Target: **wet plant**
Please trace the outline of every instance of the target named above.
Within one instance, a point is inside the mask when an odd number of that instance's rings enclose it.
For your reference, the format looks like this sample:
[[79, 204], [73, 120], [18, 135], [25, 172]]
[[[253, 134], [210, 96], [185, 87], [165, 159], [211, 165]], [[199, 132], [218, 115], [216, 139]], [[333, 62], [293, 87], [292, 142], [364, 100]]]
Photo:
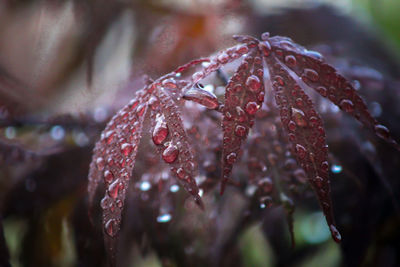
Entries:
[[[102, 219], [106, 246], [111, 256], [116, 254], [116, 243], [121, 225], [128, 189], [134, 179], [140, 179], [143, 192], [156, 184], [159, 194], [165, 198], [178, 183], [190, 194], [201, 209], [208, 209], [203, 203], [201, 195], [212, 192], [220, 184], [220, 195], [224, 194], [226, 186], [230, 185], [243, 193], [256, 208], [265, 208], [281, 204], [286, 210], [289, 225], [291, 226], [294, 207], [292, 196], [308, 190], [307, 184], [312, 188], [316, 195], [334, 240], [340, 243], [341, 237], [335, 223], [330, 195], [328, 148], [323, 122], [313, 101], [316, 97], [314, 91], [360, 122], [366, 128], [399, 150], [399, 145], [394, 141], [386, 127], [378, 123], [368, 111], [366, 104], [349, 81], [337, 72], [335, 68], [325, 62], [321, 54], [308, 50], [286, 37], [272, 36], [265, 32], [259, 40], [249, 36], [233, 36], [240, 43], [211, 56], [192, 61], [155, 80], [147, 79], [145, 87], [137, 92], [135, 97], [109, 121], [94, 149], [90, 166], [88, 190], [91, 209], [99, 184], [105, 184], [105, 192], [100, 204], [103, 211]], [[212, 75], [218, 76], [224, 86], [215, 88], [207, 83]], [[156, 221], [170, 221], [171, 214], [163, 212]], [[134, 167], [143, 164], [150, 167], [141, 173]], [[237, 69], [230, 73], [229, 68]]]

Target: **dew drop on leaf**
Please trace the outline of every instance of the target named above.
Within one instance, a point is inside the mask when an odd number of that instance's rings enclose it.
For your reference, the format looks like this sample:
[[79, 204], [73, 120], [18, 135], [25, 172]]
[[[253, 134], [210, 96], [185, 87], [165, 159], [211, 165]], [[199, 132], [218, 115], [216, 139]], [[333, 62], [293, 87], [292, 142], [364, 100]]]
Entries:
[[241, 125], [237, 125], [235, 129], [235, 134], [240, 137], [244, 137], [246, 134], [246, 127], [245, 127]]
[[289, 67], [293, 67], [296, 66], [297, 62], [295, 56], [291, 55], [287, 55], [285, 58], [285, 62]]
[[98, 157], [96, 160], [96, 164], [99, 171], [102, 171], [103, 170], [105, 166], [105, 162], [103, 158], [102, 157]]
[[307, 125], [307, 121], [306, 121], [304, 112], [301, 110], [300, 109], [292, 108], [292, 117], [297, 126], [302, 127], [308, 126]]
[[319, 80], [319, 76], [317, 72], [315, 70], [309, 69], [304, 69], [304, 76], [313, 82], [315, 82]]
[[106, 170], [104, 173], [104, 179], [106, 183], [111, 183], [113, 181], [114, 177], [112, 173], [110, 172], [112, 171]]
[[250, 115], [254, 115], [257, 111], [259, 109], [259, 105], [255, 102], [249, 102], [246, 104], [245, 111]]
[[125, 143], [121, 145], [121, 149], [122, 153], [126, 156], [130, 155], [131, 151], [132, 153], [133, 147], [132, 145], [128, 143]]
[[119, 191], [123, 189], [124, 186], [123, 185], [119, 180], [115, 180], [108, 188], [108, 194], [111, 198], [116, 199], [118, 196]]
[[237, 157], [236, 153], [233, 152], [231, 153], [228, 155], [227, 155], [226, 159], [228, 164], [232, 164], [230, 165], [234, 164], [237, 158]]
[[334, 225], [330, 225], [329, 227], [333, 238], [335, 241], [336, 242], [340, 242], [341, 240], [341, 236], [339, 232], [335, 226]]
[[305, 54], [308, 56], [320, 61], [323, 60], [323, 57], [319, 52], [308, 50], [304, 52], [306, 53]]
[[354, 111], [354, 105], [352, 101], [347, 99], [342, 99], [344, 100], [341, 100], [340, 104], [339, 104], [342, 109], [347, 112], [350, 113]]
[[390, 134], [388, 128], [383, 125], [379, 124], [378, 124], [374, 126], [375, 133], [381, 138], [386, 140], [390, 138]]
[[248, 77], [246, 81], [246, 86], [252, 91], [257, 93], [258, 92], [261, 90], [261, 83], [259, 79], [256, 75], [252, 75]]
[[162, 156], [163, 160], [167, 163], [173, 163], [177, 158], [179, 154], [179, 150], [177, 146], [172, 144], [171, 144], [163, 151]]
[[163, 120], [159, 119], [156, 124], [153, 131], [152, 135], [152, 139], [155, 145], [161, 145], [166, 139], [169, 133], [169, 129], [167, 125]]
[[183, 96], [184, 99], [193, 101], [202, 105], [210, 109], [216, 109], [219, 105], [219, 103], [217, 98], [213, 93], [202, 88], [197, 84], [193, 87], [188, 90]]
[[107, 221], [105, 225], [105, 231], [109, 236], [114, 237], [116, 234], [116, 221], [115, 219], [111, 219]]
[[295, 146], [296, 152], [299, 158], [301, 159], [305, 158], [307, 150], [306, 152], [306, 149], [304, 148], [305, 147], [299, 144], [295, 144], [297, 145]]
[[111, 200], [107, 195], [104, 197], [103, 197], [100, 203], [101, 208], [103, 209], [107, 209], [109, 207]]

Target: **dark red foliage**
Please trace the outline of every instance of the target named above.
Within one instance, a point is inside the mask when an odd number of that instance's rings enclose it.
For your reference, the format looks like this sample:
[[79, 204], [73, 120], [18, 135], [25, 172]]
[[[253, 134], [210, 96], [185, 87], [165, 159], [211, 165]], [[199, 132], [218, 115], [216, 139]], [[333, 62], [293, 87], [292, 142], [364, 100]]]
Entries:
[[[310, 98], [303, 90], [309, 86], [356, 118], [380, 137], [398, 149], [398, 145], [390, 136], [389, 131], [371, 116], [365, 104], [350, 83], [331, 66], [323, 62], [322, 56], [315, 52], [307, 50], [286, 37], [271, 37], [265, 32], [261, 41], [249, 36], [238, 36], [234, 38], [242, 44], [227, 49], [213, 56], [193, 61], [154, 81], [149, 81], [145, 88], [137, 92], [136, 97], [116, 114], [107, 125], [95, 147], [90, 168], [88, 190], [91, 204], [99, 183], [103, 181], [106, 191], [101, 203], [106, 242], [110, 251], [115, 253], [115, 240], [120, 228], [122, 212], [129, 183], [132, 177], [140, 142], [148, 124], [152, 143], [161, 158], [169, 167], [174, 178], [192, 195], [199, 206], [203, 207], [196, 178], [200, 169], [197, 158], [204, 158], [209, 151], [190, 142], [193, 135], [199, 141], [204, 130], [192, 126], [188, 132], [182, 118], [193, 114], [183, 114], [185, 101], [193, 101], [208, 109], [222, 113], [222, 146], [208, 148], [214, 151], [222, 151], [222, 175], [221, 194], [232, 175], [234, 165], [238, 163], [244, 151], [241, 147], [247, 147], [249, 179], [246, 183], [256, 185], [256, 198], [260, 198], [264, 207], [279, 203], [285, 207], [291, 229], [294, 204], [288, 194], [296, 191], [297, 185], [308, 182], [315, 191], [335, 242], [339, 242], [341, 238], [334, 221], [330, 193], [328, 151], [323, 123]], [[235, 60], [240, 61], [236, 71], [229, 80], [224, 93], [224, 104], [220, 103], [217, 96], [203, 88], [199, 81]], [[210, 173], [218, 168], [211, 163], [205, 161], [201, 168]], [[185, 74], [187, 70], [201, 64], [189, 79]], [[204, 138], [204, 146], [211, 146], [216, 137]], [[264, 102], [265, 94], [274, 96], [275, 104], [269, 99]], [[272, 84], [271, 91], [265, 91], [264, 86], [268, 88]], [[210, 188], [203, 183], [201, 188]]]

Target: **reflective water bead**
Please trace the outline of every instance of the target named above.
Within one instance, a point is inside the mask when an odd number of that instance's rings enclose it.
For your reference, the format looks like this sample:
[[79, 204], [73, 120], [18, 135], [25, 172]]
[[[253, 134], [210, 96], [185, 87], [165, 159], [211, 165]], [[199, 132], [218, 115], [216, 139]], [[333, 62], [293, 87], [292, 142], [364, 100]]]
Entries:
[[317, 72], [315, 70], [309, 69], [305, 69], [304, 72], [305, 77], [306, 77], [312, 81], [313, 82], [315, 82], [319, 80], [319, 76]]
[[116, 230], [117, 226], [117, 223], [115, 219], [111, 219], [107, 221], [105, 225], [105, 231], [109, 236], [114, 237], [116, 235], [117, 229]]
[[236, 153], [233, 152], [231, 153], [228, 155], [227, 155], [226, 159], [228, 164], [232, 164], [230, 165], [234, 164], [237, 158], [237, 157]]
[[152, 135], [152, 139], [154, 144], [157, 145], [161, 145], [166, 139], [169, 133], [169, 129], [166, 123], [161, 120], [158, 120], [154, 128]]
[[105, 162], [103, 158], [102, 157], [98, 157], [96, 160], [96, 164], [99, 171], [102, 171], [103, 170], [105, 166]]
[[247, 131], [246, 127], [245, 127], [241, 125], [237, 125], [235, 129], [235, 134], [240, 137], [244, 137], [245, 136]]
[[352, 101], [347, 99], [342, 99], [344, 100], [341, 100], [340, 104], [339, 104], [342, 109], [347, 112], [350, 113], [354, 111], [354, 105]]
[[216, 109], [219, 105], [219, 103], [217, 97], [213, 93], [202, 88], [198, 86], [194, 86], [186, 92], [183, 96], [184, 99], [193, 101], [198, 103], [210, 109]]
[[292, 108], [292, 117], [297, 126], [302, 127], [308, 126], [307, 125], [307, 123], [304, 112], [302, 110], [294, 108]]
[[335, 226], [334, 225], [330, 225], [329, 227], [333, 238], [335, 241], [336, 242], [340, 242], [341, 240], [341, 236], [339, 232]]
[[261, 88], [261, 83], [258, 77], [254, 75], [252, 75], [248, 77], [246, 81], [246, 85], [251, 91], [255, 92], [259, 92]]
[[122, 190], [124, 186], [123, 185], [119, 180], [115, 180], [108, 188], [108, 194], [111, 198], [116, 199], [120, 190]]
[[168, 163], [173, 163], [177, 158], [179, 154], [179, 150], [177, 146], [172, 144], [170, 144], [164, 151], [162, 155], [163, 160]]
[[303, 148], [305, 147], [299, 144], [296, 144], [295, 149], [296, 147], [296, 152], [300, 159], [302, 159], [306, 156], [306, 152], [307, 152], [305, 148]]
[[255, 102], [249, 102], [246, 104], [245, 111], [250, 115], [254, 115], [257, 111], [259, 109], [259, 105]]
[[132, 145], [128, 143], [125, 143], [121, 145], [121, 150], [124, 155], [127, 156], [132, 152], [133, 148], [133, 146]]
[[378, 124], [374, 126], [375, 133], [380, 137], [387, 140], [388, 139], [390, 138], [390, 133], [388, 129], [388, 127], [387, 129], [384, 125]]
[[113, 181], [114, 177], [112, 173], [110, 172], [112, 171], [106, 170], [104, 173], [104, 179], [106, 183], [111, 183]]
[[289, 67], [293, 67], [296, 66], [297, 62], [295, 56], [291, 55], [287, 55], [285, 58], [285, 62]]

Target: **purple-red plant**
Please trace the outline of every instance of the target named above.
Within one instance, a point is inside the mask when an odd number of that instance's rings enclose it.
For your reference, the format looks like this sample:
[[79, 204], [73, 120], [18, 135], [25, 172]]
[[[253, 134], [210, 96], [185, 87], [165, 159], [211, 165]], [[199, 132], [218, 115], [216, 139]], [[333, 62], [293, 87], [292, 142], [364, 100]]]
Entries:
[[[377, 122], [368, 111], [366, 105], [351, 84], [323, 59], [319, 53], [305, 49], [288, 38], [277, 36], [271, 37], [265, 32], [260, 40], [247, 36], [234, 36], [240, 44], [209, 57], [193, 61], [154, 81], [149, 80], [144, 88], [137, 92], [135, 98], [118, 112], [108, 123], [94, 149], [89, 175], [89, 201], [92, 206], [98, 184], [104, 183], [106, 191], [101, 203], [106, 244], [111, 253], [115, 253], [115, 243], [120, 227], [125, 198], [133, 173], [142, 136], [150, 136], [154, 149], [170, 169], [171, 175], [192, 195], [199, 206], [204, 208], [198, 189], [210, 190], [215, 187], [215, 179], [196, 182], [199, 172], [209, 174], [220, 171], [221, 184], [220, 193], [223, 194], [227, 183], [235, 184], [244, 183], [255, 185], [256, 191], [249, 195], [267, 207], [273, 204], [282, 204], [286, 209], [290, 225], [294, 205], [289, 195], [307, 181], [315, 191], [334, 240], [339, 243], [341, 236], [335, 225], [330, 194], [328, 150], [323, 122], [305, 88], [311, 88], [349, 114], [386, 141], [400, 150], [399, 146], [391, 137], [387, 128]], [[200, 81], [213, 73], [221, 74], [221, 69], [228, 64], [240, 64], [227, 83], [224, 93], [217, 95], [203, 87]], [[242, 170], [248, 181], [239, 181], [232, 176], [233, 167], [239, 160], [247, 162], [247, 170]], [[216, 165], [212, 155], [221, 156], [221, 166]], [[187, 105], [191, 100], [213, 111], [209, 112], [197, 105]], [[222, 137], [211, 125], [222, 125]], [[192, 126], [185, 122], [193, 115], [197, 120]], [[187, 76], [188, 69], [197, 66], [197, 72]], [[161, 166], [157, 170], [150, 168], [151, 173], [160, 172]], [[162, 192], [162, 180], [158, 183]], [[144, 157], [144, 160], [158, 161]], [[208, 125], [202, 124], [207, 119]], [[222, 113], [222, 119], [217, 116]]]

